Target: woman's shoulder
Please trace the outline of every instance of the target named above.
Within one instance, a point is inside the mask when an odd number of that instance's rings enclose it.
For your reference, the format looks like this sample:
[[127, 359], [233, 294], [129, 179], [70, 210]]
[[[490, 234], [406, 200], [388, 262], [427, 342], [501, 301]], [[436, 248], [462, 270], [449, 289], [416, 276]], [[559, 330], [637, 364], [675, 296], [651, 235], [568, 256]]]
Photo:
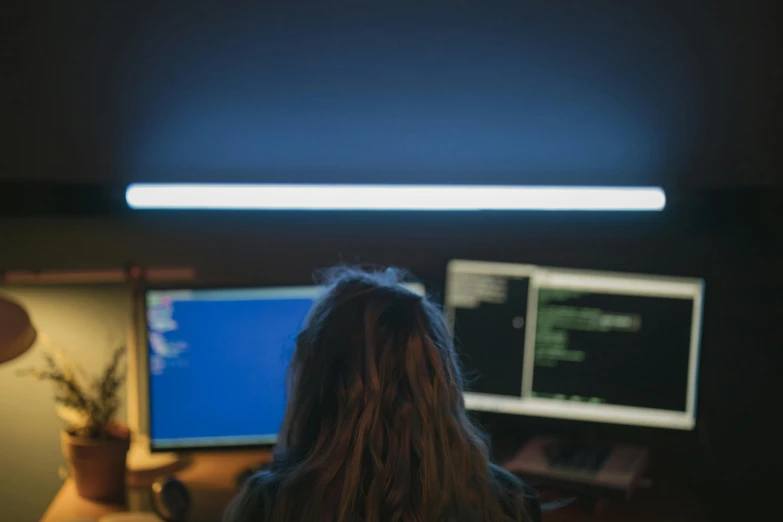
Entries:
[[259, 522], [269, 520], [279, 481], [278, 475], [271, 471], [265, 470], [254, 475], [246, 480], [239, 493], [228, 506], [224, 515], [223, 522]]
[[533, 522], [537, 522], [541, 520], [541, 516], [540, 505], [537, 493], [534, 489], [513, 474], [494, 464], [490, 464], [490, 471], [495, 481], [503, 491], [500, 493], [507, 497], [523, 498], [525, 509], [529, 518]]
[[490, 465], [490, 471], [497, 482], [503, 487], [509, 490], [510, 492], [526, 494], [535, 494], [534, 490], [518, 477], [494, 463]]

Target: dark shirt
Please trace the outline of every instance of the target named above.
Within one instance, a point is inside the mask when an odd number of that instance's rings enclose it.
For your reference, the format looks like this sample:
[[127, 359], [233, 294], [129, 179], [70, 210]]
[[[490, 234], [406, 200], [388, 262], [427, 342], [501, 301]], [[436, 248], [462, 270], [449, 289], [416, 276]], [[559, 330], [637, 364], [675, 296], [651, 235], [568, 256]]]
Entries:
[[[541, 522], [541, 509], [537, 493], [533, 488], [509, 472], [491, 463], [490, 469], [506, 494], [517, 495], [522, 495], [525, 499], [525, 507], [530, 522]], [[518, 515], [515, 513], [509, 513], [513, 517]]]
[[[275, 474], [268, 471], [264, 471], [255, 475], [248, 480], [240, 493], [231, 503], [225, 513], [223, 522], [260, 522], [269, 520], [276, 493], [278, 480]], [[534, 490], [510, 473], [492, 464], [490, 469], [504, 494], [512, 496], [524, 496], [525, 504], [528, 519], [532, 522], [541, 522], [540, 506], [537, 495]], [[513, 518], [518, 517], [519, 513], [508, 513]]]

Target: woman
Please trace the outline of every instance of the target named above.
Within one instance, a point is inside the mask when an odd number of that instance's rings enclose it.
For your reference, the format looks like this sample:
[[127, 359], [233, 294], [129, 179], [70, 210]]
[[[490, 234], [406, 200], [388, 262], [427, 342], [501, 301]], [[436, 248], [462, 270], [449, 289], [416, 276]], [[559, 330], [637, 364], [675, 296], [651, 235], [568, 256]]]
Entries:
[[314, 306], [298, 338], [289, 369], [288, 406], [271, 468], [251, 478], [226, 512], [226, 522], [527, 522], [539, 519], [538, 502], [514, 477], [489, 462], [487, 445], [466, 415], [462, 396], [463, 386], [455, 352], [443, 316], [431, 302], [401, 286], [400, 274], [390, 270], [376, 274], [344, 269], [335, 275], [325, 295]]

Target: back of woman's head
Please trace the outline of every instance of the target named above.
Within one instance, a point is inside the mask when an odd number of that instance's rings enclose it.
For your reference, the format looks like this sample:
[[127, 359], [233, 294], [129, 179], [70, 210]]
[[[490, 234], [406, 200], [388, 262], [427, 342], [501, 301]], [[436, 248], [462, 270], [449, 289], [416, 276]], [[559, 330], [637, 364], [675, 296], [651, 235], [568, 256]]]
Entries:
[[441, 312], [426, 299], [401, 285], [400, 275], [393, 271], [370, 273], [353, 270], [343, 270], [333, 275], [326, 293], [314, 306], [299, 336], [289, 370], [288, 406], [281, 433], [274, 471], [280, 479], [272, 517], [276, 521], [383, 522], [390, 521], [449, 522], [522, 520], [522, 500], [504, 495], [490, 471], [486, 445], [466, 416], [462, 396], [462, 382], [454, 350]]

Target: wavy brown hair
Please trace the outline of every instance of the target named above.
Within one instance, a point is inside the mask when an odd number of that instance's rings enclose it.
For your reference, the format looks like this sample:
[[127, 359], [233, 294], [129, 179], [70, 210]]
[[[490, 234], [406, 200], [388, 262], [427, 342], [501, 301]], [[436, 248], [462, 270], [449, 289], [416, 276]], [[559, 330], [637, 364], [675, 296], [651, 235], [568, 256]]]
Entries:
[[277, 477], [273, 508], [266, 512], [273, 522], [498, 522], [527, 520], [522, 494], [509, 492], [493, 472], [484, 438], [467, 417], [462, 396], [463, 384], [455, 352], [441, 311], [431, 302], [401, 285], [401, 274], [396, 271], [368, 272], [343, 269], [331, 275], [331, 283], [323, 297], [314, 306], [299, 336], [289, 369], [288, 405], [271, 474]]

